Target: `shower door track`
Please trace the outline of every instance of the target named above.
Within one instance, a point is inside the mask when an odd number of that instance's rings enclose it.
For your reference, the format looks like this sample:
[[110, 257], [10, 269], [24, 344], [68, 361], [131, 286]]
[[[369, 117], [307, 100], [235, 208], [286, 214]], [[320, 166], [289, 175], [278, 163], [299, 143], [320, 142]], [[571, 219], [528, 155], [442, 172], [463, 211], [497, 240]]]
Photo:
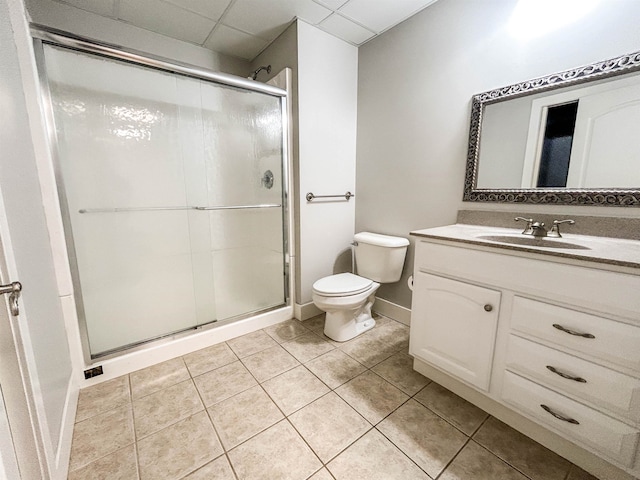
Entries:
[[[56, 46], [126, 62], [226, 86], [281, 98], [282, 126], [282, 204], [245, 205], [177, 208], [209, 211], [258, 208], [271, 208], [282, 207], [283, 233], [284, 306], [290, 305], [291, 298], [290, 285], [290, 210], [289, 143], [290, 139], [289, 106], [289, 94], [287, 90], [263, 83], [178, 62], [136, 50], [85, 37], [42, 25], [30, 23], [30, 32], [33, 39], [35, 60], [41, 93], [41, 102], [60, 206], [77, 313], [80, 337], [85, 366], [90, 366], [94, 360], [144, 348], [150, 343], [166, 340], [187, 334], [192, 331], [216, 326], [280, 308], [276, 306], [230, 318], [190, 327], [180, 332], [174, 332], [96, 354], [91, 354], [87, 324], [83, 301], [75, 246], [72, 234], [70, 213], [66, 196], [59, 157], [52, 102], [45, 65], [44, 44]], [[101, 213], [97, 211], [125, 211], [113, 209], [86, 209], [78, 213]], [[148, 207], [156, 210], [177, 209], [174, 207]]]

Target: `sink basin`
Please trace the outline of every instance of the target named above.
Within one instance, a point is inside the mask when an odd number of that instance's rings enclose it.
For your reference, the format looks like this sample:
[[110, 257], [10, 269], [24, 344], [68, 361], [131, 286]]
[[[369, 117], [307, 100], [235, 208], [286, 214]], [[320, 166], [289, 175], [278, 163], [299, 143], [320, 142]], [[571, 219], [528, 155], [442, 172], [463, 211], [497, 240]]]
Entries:
[[532, 236], [518, 235], [478, 235], [477, 238], [494, 242], [525, 246], [529, 246], [542, 248], [561, 249], [567, 249], [590, 250], [590, 248], [585, 246], [569, 242], [561, 238], [550, 238], [546, 237], [538, 238]]

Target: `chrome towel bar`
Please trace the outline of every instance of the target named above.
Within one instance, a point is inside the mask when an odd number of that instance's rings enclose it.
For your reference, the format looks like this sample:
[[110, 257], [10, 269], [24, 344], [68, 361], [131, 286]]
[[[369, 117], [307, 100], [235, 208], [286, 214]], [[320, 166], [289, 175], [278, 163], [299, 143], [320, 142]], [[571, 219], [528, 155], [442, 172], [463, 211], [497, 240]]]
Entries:
[[230, 210], [245, 209], [268, 208], [278, 208], [282, 206], [281, 204], [258, 204], [254, 205], [242, 205], [220, 206], [186, 206], [164, 207], [135, 207], [113, 208], [80, 209], [79, 214], [92, 213], [108, 213], [127, 212], [150, 211], [192, 210], [206, 211], [219, 210]]
[[306, 194], [306, 198], [307, 202], [311, 202], [315, 199], [322, 198], [344, 198], [348, 201], [350, 198], [355, 197], [355, 195], [348, 191], [344, 194], [340, 195], [315, 195], [311, 192], [310, 192]]

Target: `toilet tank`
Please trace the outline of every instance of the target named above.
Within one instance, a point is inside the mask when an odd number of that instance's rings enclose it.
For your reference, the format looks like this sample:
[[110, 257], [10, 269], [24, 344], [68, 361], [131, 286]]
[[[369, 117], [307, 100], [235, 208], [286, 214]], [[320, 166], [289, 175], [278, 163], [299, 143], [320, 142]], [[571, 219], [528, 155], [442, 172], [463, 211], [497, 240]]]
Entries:
[[357, 273], [360, 276], [382, 283], [392, 283], [400, 280], [402, 272], [407, 249], [409, 241], [405, 238], [378, 234], [367, 232], [361, 232], [354, 236], [355, 244], [354, 248]]

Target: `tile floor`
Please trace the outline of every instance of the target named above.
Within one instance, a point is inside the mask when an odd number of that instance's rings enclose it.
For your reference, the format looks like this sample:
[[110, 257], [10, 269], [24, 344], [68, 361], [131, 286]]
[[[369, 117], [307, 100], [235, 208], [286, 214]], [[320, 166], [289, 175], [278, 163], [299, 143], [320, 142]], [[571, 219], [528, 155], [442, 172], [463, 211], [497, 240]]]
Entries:
[[323, 335], [323, 315], [303, 322], [292, 320], [81, 390], [72, 448], [69, 479], [175, 480], [252, 479], [285, 480], [431, 479], [446, 480], [595, 480], [592, 476], [411, 369], [412, 360], [408, 353], [408, 327], [378, 315], [376, 328], [346, 343], [336, 343]]

